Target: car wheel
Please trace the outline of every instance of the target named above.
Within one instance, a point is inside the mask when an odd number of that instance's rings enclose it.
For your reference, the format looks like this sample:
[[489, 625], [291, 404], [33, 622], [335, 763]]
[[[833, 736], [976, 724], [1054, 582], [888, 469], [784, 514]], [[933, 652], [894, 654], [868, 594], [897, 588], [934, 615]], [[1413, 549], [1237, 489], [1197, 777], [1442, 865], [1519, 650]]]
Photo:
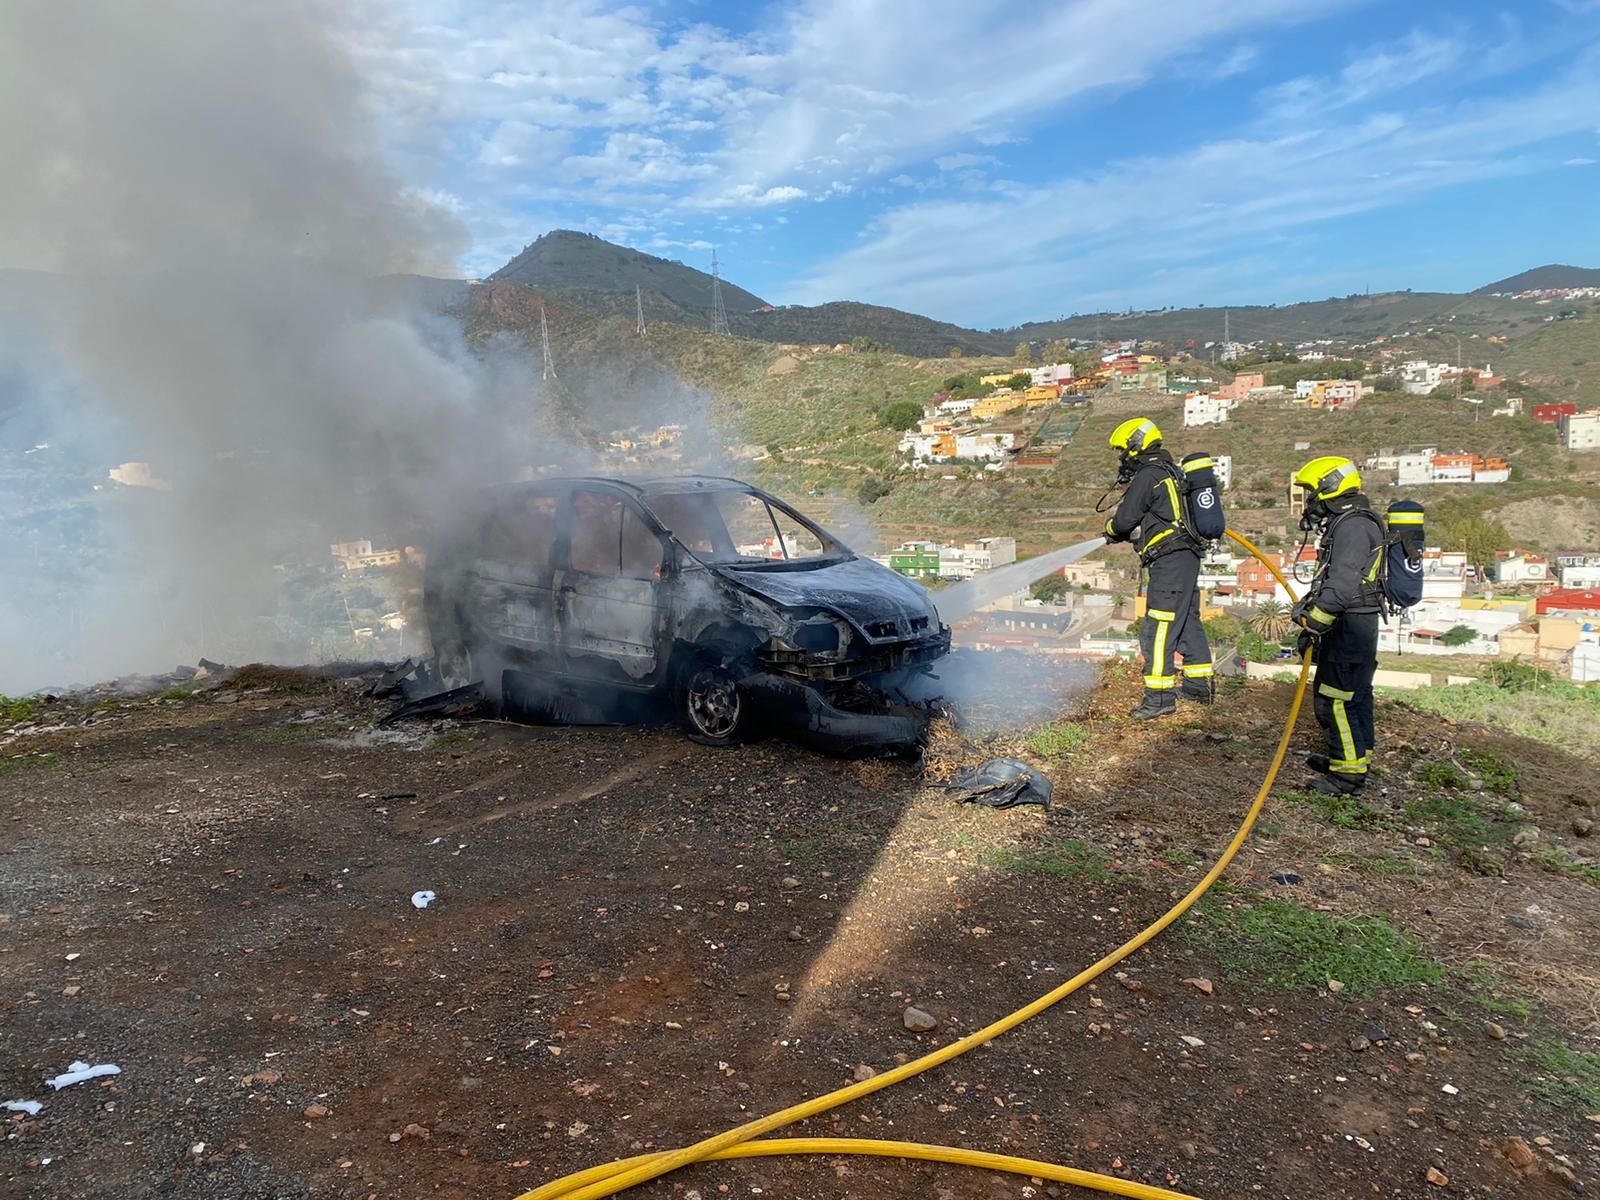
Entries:
[[486, 699], [497, 705], [502, 701], [502, 671], [491, 662], [480, 663], [466, 643], [450, 641], [436, 651], [437, 669], [444, 689], [451, 690], [479, 682], [483, 684]]
[[722, 666], [702, 661], [690, 663], [684, 672], [677, 691], [679, 719], [692, 740], [704, 745], [727, 746], [736, 744], [748, 725], [748, 704], [738, 688], [734, 675]]

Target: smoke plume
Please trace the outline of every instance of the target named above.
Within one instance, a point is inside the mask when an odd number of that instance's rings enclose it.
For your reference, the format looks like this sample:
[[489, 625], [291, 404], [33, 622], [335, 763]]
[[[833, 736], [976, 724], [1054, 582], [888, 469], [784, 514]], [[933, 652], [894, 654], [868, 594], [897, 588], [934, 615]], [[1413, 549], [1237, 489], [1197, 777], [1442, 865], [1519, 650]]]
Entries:
[[[272, 653], [286, 631], [278, 605], [283, 563], [327, 558], [329, 540], [405, 537], [448, 511], [464, 491], [526, 468], [545, 444], [536, 389], [523, 355], [467, 348], [456, 323], [435, 319], [402, 274], [450, 274], [464, 231], [409, 191], [382, 155], [369, 99], [348, 52], [360, 6], [299, 0], [262, 5], [188, 0], [0, 4], [0, 388], [0, 566], [9, 580], [0, 614], [0, 691], [170, 666], [207, 651], [239, 659]], [[90, 492], [108, 465], [143, 460], [171, 490]], [[41, 500], [43, 463], [74, 451], [96, 467], [67, 470], [54, 501]], [[83, 527], [111, 522], [98, 552]], [[51, 446], [24, 460], [36, 440]]]

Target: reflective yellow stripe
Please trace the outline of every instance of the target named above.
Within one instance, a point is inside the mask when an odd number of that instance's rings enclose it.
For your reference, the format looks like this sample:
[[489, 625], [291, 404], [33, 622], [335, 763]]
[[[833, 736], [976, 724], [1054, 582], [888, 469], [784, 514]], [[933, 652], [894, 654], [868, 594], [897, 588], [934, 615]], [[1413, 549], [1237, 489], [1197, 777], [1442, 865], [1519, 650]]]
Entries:
[[1184, 676], [1188, 678], [1200, 678], [1209, 677], [1214, 674], [1214, 664], [1208, 663], [1189, 664], [1185, 663], [1182, 669]]
[[1148, 615], [1160, 621], [1172, 621], [1176, 619], [1176, 614], [1174, 611], [1158, 610], [1152, 608], [1148, 610]]
[[1370, 567], [1366, 573], [1363, 581], [1367, 583], [1375, 582], [1379, 569], [1385, 551], [1384, 547], [1380, 546], [1375, 553]]
[[1157, 534], [1146, 542], [1143, 548], [1146, 551], [1165, 538], [1172, 535], [1176, 530], [1169, 528]]
[[1172, 516], [1173, 524], [1181, 524], [1181, 512], [1175, 480], [1168, 477], [1164, 480], [1168, 493]]
[[[1330, 762], [1330, 769], [1342, 773], [1365, 773], [1366, 767], [1361, 761], [1355, 746], [1353, 735], [1348, 720], [1344, 698], [1335, 698], [1332, 707], [1335, 724], [1340, 737], [1343, 754], [1343, 759], [1335, 759]], [[1320, 685], [1320, 692], [1327, 685]], [[1342, 693], [1347, 699], [1349, 693]]]
[[1214, 467], [1215, 463], [1213, 459], [1209, 457], [1185, 461], [1182, 465], [1185, 472]]
[[1323, 682], [1317, 686], [1319, 694], [1334, 699], [1342, 701], [1351, 701], [1355, 698], [1353, 691], [1346, 691], [1335, 688]]
[[1330, 624], [1336, 619], [1333, 615], [1326, 612], [1317, 606], [1313, 606], [1308, 614], [1310, 618], [1324, 624]]
[[1173, 676], [1145, 676], [1144, 681], [1145, 687], [1152, 690], [1172, 690], [1176, 684]]
[[1424, 514], [1407, 512], [1395, 513], [1390, 512], [1387, 518], [1389, 525], [1420, 525], [1424, 523]]
[[1173, 616], [1169, 613], [1163, 618], [1154, 610], [1149, 614], [1156, 618], [1156, 627], [1150, 659], [1146, 666], [1149, 673], [1145, 678], [1146, 686], [1154, 688], [1172, 688], [1174, 681], [1173, 676], [1167, 672], [1167, 638]]

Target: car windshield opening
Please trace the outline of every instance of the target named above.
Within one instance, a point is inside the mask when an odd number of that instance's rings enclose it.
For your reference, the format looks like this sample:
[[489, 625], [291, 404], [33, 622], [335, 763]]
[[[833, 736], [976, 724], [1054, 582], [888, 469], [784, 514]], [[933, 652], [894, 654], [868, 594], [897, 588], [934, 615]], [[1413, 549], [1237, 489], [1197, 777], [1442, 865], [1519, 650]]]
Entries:
[[648, 502], [662, 524], [700, 561], [713, 565], [763, 566], [778, 563], [817, 561], [838, 556], [843, 551], [819, 532], [754, 493], [731, 490], [656, 494]]

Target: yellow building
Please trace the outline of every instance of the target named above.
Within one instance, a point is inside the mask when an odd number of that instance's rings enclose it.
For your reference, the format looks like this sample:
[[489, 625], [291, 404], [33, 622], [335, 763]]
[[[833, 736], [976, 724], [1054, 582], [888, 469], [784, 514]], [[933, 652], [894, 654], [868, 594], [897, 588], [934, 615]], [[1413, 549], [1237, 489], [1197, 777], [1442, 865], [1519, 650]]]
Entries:
[[1023, 393], [1024, 404], [1030, 409], [1057, 403], [1060, 395], [1054, 386], [1030, 386]]
[[1024, 398], [1019, 394], [1008, 390], [992, 394], [979, 400], [971, 410], [974, 417], [983, 420], [995, 419], [1016, 408], [1024, 406]]
[[993, 387], [1007, 383], [1017, 372], [1007, 372], [1003, 373], [985, 375], [980, 377], [980, 382], [982, 386]]

